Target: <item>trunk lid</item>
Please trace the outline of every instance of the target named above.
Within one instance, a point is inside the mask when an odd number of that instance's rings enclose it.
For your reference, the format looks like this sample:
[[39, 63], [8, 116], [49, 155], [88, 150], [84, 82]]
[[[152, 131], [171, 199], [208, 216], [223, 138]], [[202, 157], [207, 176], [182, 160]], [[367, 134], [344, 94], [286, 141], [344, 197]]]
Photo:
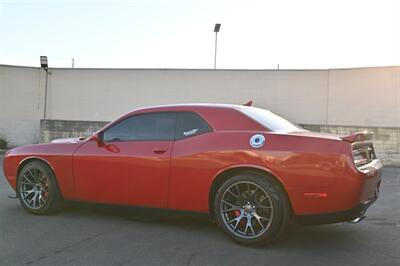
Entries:
[[286, 133], [290, 135], [301, 136], [317, 138], [329, 139], [336, 140], [341, 140], [341, 136], [340, 135], [328, 133], [316, 132], [304, 130], [305, 131], [297, 131], [288, 133]]
[[373, 146], [372, 139], [375, 133], [366, 131], [353, 133], [353, 134], [343, 136], [336, 134], [325, 133], [308, 131], [299, 131], [297, 132], [288, 133], [291, 135], [304, 136], [309, 137], [329, 139], [347, 142], [351, 147], [351, 154], [354, 163], [356, 167], [360, 167], [371, 162], [373, 160], [377, 159]]

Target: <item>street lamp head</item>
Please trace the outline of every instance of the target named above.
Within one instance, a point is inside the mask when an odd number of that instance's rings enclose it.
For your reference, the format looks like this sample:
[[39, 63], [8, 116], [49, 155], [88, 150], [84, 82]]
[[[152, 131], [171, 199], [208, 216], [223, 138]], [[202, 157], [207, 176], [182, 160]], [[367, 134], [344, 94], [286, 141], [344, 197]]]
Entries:
[[40, 56], [40, 60], [41, 68], [48, 69], [48, 61], [47, 56]]
[[218, 23], [216, 25], [215, 23], [214, 32], [218, 33], [216, 32], [219, 32], [221, 25], [222, 24]]

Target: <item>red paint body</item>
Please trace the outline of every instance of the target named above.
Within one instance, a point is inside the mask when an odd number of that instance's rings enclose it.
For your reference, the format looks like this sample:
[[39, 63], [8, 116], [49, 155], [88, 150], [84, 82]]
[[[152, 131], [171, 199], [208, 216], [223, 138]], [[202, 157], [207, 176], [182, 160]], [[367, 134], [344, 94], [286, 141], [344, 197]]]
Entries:
[[[212, 126], [212, 132], [174, 141], [142, 141], [99, 144], [94, 137], [83, 140], [73, 140], [15, 148], [6, 155], [4, 161], [4, 172], [11, 185], [15, 190], [19, 167], [27, 160], [38, 158], [48, 163], [54, 171], [64, 199], [71, 200], [152, 207], [203, 212], [208, 212], [211, 188], [214, 181], [225, 171], [246, 167], [260, 170], [272, 175], [280, 182], [287, 193], [295, 215], [317, 214], [348, 210], [365, 201], [373, 196], [380, 180], [381, 163], [376, 159], [359, 170], [353, 163], [351, 142], [343, 140], [338, 136], [304, 131], [287, 133], [273, 132], [240, 112], [239, 108], [253, 108], [227, 105], [210, 105], [182, 105], [154, 107], [137, 110], [123, 116], [106, 126], [103, 131], [127, 117], [141, 113], [190, 111], [198, 114]], [[248, 141], [255, 134], [263, 134], [267, 140], [261, 148], [253, 148]]]

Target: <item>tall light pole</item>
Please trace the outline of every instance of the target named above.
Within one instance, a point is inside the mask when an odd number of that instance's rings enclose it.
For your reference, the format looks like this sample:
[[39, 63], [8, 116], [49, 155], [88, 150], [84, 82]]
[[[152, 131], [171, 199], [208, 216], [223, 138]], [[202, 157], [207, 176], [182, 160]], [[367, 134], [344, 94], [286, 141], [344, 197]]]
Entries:
[[47, 56], [40, 56], [40, 60], [41, 68], [43, 68], [44, 69], [46, 73], [45, 80], [45, 89], [44, 106], [44, 112], [43, 117], [45, 121], [46, 119], [47, 103], [47, 99], [48, 75], [48, 61]]
[[214, 69], [216, 69], [217, 55], [217, 35], [220, 29], [221, 25], [222, 24], [218, 23], [214, 25], [216, 26], [214, 28], [215, 36], [215, 49], [214, 64]]

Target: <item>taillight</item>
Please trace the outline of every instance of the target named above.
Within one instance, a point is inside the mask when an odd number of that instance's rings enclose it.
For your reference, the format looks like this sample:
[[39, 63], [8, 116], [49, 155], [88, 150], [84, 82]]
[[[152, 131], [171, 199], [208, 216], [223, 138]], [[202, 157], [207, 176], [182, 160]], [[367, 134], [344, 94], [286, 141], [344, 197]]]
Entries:
[[359, 151], [353, 151], [353, 160], [355, 165], [357, 166], [361, 166], [368, 163], [368, 158], [365, 157], [364, 154]]
[[367, 164], [376, 158], [373, 147], [372, 142], [357, 142], [352, 144], [352, 155], [354, 163], [357, 167]]

